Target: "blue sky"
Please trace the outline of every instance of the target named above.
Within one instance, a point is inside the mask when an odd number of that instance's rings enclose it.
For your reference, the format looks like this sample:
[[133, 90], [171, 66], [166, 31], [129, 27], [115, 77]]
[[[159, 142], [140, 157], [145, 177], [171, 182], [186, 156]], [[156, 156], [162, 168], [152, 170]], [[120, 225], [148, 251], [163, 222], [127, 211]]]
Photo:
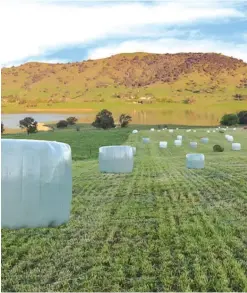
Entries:
[[87, 2], [83, 0], [72, 1], [26, 0], [3, 0], [1, 9], [4, 13], [1, 19], [3, 31], [1, 49], [1, 66], [11, 66], [33, 61], [56, 63], [62, 63], [109, 57], [115, 54], [127, 52], [172, 53], [185, 52], [215, 52], [220, 53], [247, 61], [247, 1], [239, 0], [210, 0], [201, 2], [197, 0], [131, 1], [93, 1]]

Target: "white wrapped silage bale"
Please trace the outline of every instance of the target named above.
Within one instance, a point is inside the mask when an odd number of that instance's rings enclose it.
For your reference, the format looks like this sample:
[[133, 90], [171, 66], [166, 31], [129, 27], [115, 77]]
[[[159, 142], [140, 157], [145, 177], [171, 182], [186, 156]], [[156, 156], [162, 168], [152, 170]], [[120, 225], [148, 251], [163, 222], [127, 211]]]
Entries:
[[227, 138], [228, 143], [229, 142], [233, 142], [234, 140], [233, 136], [230, 136], [230, 134]]
[[173, 133], [175, 131], [173, 129], [169, 129], [169, 133]]
[[236, 128], [233, 128], [233, 131], [236, 131]]
[[236, 151], [240, 151], [241, 149], [241, 144], [239, 143], [232, 143], [232, 150]]
[[157, 130], [157, 132], [160, 132], [162, 130]]
[[208, 143], [209, 139], [205, 137], [203, 138], [201, 138], [201, 142], [204, 143]]
[[187, 129], [186, 132], [191, 132], [191, 129]]
[[194, 133], [196, 133], [196, 130], [193, 130]]
[[214, 133], [217, 131], [213, 130], [213, 134]]
[[165, 129], [166, 128], [162, 128], [163, 132]]
[[138, 133], [138, 130], [133, 130], [132, 133], [134, 134]]
[[150, 142], [150, 139], [148, 138], [142, 138], [144, 144], [145, 143], [146, 144]]
[[182, 135], [177, 135], [177, 140], [182, 140]]
[[40, 227], [57, 226], [67, 222], [69, 220], [72, 195], [72, 190], [71, 149], [69, 145], [62, 143], [56, 142], [32, 140], [1, 139], [2, 155], [2, 172], [1, 176], [2, 188], [1, 192], [2, 200], [2, 228]]
[[167, 142], [165, 141], [160, 141], [159, 143], [159, 147], [162, 148], [167, 148]]
[[155, 131], [155, 129], [153, 128], [151, 128], [150, 131]]
[[228, 139], [229, 135], [227, 134], [226, 133], [225, 138]]
[[105, 146], [99, 148], [99, 168], [101, 172], [112, 173], [128, 173], [132, 172], [133, 168], [134, 161], [133, 160], [133, 150], [131, 146]]
[[193, 148], [197, 148], [197, 142], [190, 142], [190, 146]]
[[182, 141], [180, 140], [175, 140], [174, 143], [175, 146], [181, 146], [182, 145]]
[[133, 153], [134, 156], [136, 153], [136, 147], [132, 147]]
[[186, 167], [190, 169], [203, 169], [204, 167], [205, 162], [205, 158], [204, 154], [187, 154], [186, 157]]
[[207, 130], [207, 133], [210, 133], [210, 130]]

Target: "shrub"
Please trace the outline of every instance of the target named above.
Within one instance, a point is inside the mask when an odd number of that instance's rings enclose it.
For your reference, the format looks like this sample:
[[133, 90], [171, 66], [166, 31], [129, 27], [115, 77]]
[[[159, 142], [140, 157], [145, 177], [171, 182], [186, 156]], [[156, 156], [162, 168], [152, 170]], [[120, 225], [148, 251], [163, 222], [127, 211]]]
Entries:
[[247, 111], [240, 111], [237, 115], [239, 119], [239, 124], [247, 124]]
[[35, 118], [29, 117], [25, 117], [25, 118], [19, 121], [19, 125], [22, 129], [26, 128], [27, 134], [34, 133], [38, 132], [37, 131], [37, 128], [38, 122], [33, 119]]
[[224, 150], [224, 148], [219, 145], [214, 145], [213, 147], [213, 151], [216, 152], [223, 152]]
[[5, 130], [4, 125], [1, 121], [1, 134], [3, 134]]
[[103, 109], [97, 114], [95, 120], [91, 125], [97, 128], [107, 129], [110, 128], [115, 128], [114, 120], [111, 112], [105, 109]]
[[80, 127], [78, 125], [76, 128], [76, 131], [80, 131]]
[[224, 133], [226, 131], [222, 130], [219, 130], [220, 133]]
[[121, 127], [124, 128], [122, 127], [127, 127], [129, 123], [132, 119], [131, 116], [130, 116], [126, 114], [121, 114], [119, 118], [119, 122]]
[[65, 120], [61, 120], [56, 124], [57, 128], [66, 128], [68, 126], [68, 122]]
[[79, 120], [75, 117], [70, 117], [65, 120], [68, 122], [68, 125], [72, 125], [77, 124], [75, 123]]
[[220, 122], [222, 124], [220, 125], [225, 125], [230, 126], [235, 125], [239, 123], [239, 120], [238, 115], [234, 114], [225, 114], [222, 118]]

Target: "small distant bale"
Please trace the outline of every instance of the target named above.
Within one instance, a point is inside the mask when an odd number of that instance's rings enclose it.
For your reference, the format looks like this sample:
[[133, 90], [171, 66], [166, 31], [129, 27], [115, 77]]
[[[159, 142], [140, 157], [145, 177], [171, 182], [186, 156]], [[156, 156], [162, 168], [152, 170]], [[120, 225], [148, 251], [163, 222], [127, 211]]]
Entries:
[[214, 145], [213, 147], [213, 151], [216, 152], [223, 152], [224, 150], [224, 148], [222, 146], [218, 145]]
[[150, 140], [149, 138], [143, 138], [142, 141], [143, 139], [143, 143], [147, 144], [148, 142], [149, 144]]
[[193, 148], [197, 148], [197, 142], [190, 142], [190, 146]]
[[240, 151], [241, 149], [241, 144], [239, 143], [232, 143], [232, 150], [236, 151]]
[[167, 148], [167, 142], [165, 141], [160, 141], [159, 143], [159, 147], [162, 148]]
[[174, 143], [175, 146], [181, 146], [182, 145], [182, 141], [180, 140], [175, 140]]
[[201, 142], [204, 143], [208, 143], [209, 139], [207, 137], [203, 137], [202, 139], [201, 137]]

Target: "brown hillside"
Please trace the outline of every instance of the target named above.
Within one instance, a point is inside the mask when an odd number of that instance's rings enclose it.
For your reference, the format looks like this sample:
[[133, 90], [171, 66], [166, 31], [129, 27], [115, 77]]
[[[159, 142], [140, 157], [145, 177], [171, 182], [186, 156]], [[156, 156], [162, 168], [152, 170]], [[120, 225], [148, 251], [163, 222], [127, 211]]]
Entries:
[[[211, 53], [150, 54], [144, 53], [135, 53], [131, 54], [121, 54], [113, 56], [109, 58], [64, 64], [51, 64], [32, 62], [16, 67], [2, 69], [2, 100], [3, 106], [10, 103], [16, 103], [30, 107], [35, 107], [39, 104], [46, 103], [50, 104], [59, 102], [78, 101], [92, 101], [103, 100], [117, 96], [122, 97], [124, 92], [130, 96], [133, 90], [136, 95], [135, 89], [142, 88], [147, 90], [150, 95], [154, 93], [155, 97], [160, 99], [171, 97], [176, 93], [182, 97], [187, 97], [188, 91], [197, 94], [204, 93], [211, 94], [224, 93], [225, 96], [233, 97], [232, 95], [237, 93], [244, 94], [247, 88], [247, 64], [240, 60], [219, 54]], [[142, 95], [146, 95], [145, 91]]]

